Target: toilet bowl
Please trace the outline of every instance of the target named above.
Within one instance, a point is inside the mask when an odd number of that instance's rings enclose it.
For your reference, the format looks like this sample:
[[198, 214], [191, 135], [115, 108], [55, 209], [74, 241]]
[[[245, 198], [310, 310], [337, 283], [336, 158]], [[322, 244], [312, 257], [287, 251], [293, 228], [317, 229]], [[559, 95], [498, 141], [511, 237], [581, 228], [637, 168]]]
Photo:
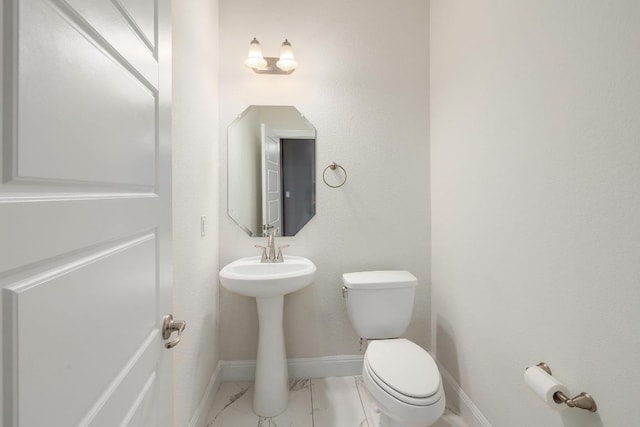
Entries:
[[423, 427], [432, 425], [444, 413], [445, 401], [440, 375], [436, 363], [427, 352], [414, 343], [405, 339], [399, 338], [386, 340], [372, 341], [366, 351], [363, 369], [363, 376], [364, 384], [374, 400], [378, 405], [382, 413], [380, 427]]
[[411, 273], [404, 271], [372, 271], [343, 274], [343, 294], [345, 298], [349, 317], [355, 330], [360, 336], [369, 340], [369, 344], [364, 356], [363, 379], [366, 388], [380, 409], [380, 427], [429, 427], [438, 420], [444, 412], [445, 400], [440, 373], [434, 360], [424, 349], [407, 339], [399, 337], [406, 329], [410, 322], [417, 279]]

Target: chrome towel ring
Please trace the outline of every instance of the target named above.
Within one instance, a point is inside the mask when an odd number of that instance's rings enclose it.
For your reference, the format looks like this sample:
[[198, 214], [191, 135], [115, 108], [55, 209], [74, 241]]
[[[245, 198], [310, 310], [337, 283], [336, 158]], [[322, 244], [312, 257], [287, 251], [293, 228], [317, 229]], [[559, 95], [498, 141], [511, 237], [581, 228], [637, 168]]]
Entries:
[[[325, 168], [323, 172], [323, 180], [326, 185], [332, 188], [337, 188], [341, 187], [346, 183], [347, 179], [347, 173], [345, 169], [340, 165], [334, 162], [333, 162]], [[344, 177], [341, 183], [337, 185], [333, 185], [328, 183], [326, 179], [326, 174], [329, 169], [333, 170], [340, 169], [344, 175]]]

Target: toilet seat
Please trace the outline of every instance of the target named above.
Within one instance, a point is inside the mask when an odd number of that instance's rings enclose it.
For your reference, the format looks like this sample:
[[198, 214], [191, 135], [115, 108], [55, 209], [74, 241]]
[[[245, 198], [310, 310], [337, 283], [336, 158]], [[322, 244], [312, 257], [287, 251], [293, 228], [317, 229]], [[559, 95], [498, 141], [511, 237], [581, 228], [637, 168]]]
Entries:
[[398, 339], [380, 340], [372, 341], [369, 345], [365, 354], [364, 368], [374, 383], [387, 394], [404, 403], [416, 406], [430, 406], [442, 399], [442, 386], [439, 371], [433, 358], [423, 349], [407, 339], [399, 338]]

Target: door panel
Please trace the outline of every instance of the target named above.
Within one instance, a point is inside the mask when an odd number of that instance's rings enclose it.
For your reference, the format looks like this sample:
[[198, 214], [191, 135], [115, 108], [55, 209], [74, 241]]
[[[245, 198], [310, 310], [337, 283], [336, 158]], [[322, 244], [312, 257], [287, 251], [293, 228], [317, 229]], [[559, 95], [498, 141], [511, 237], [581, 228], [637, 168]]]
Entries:
[[171, 310], [171, 259], [170, 20], [168, 0], [97, 1], [66, 0], [4, 0], [2, 29], [2, 135], [0, 183], [0, 274], [2, 334], [0, 360], [3, 368], [1, 413], [5, 427], [73, 426], [171, 426], [171, 357], [161, 337], [162, 316]]
[[140, 34], [145, 43], [149, 45], [153, 49], [155, 45], [155, 34], [154, 29], [155, 25], [155, 21], [154, 17], [155, 13], [155, 4], [152, 2], [148, 2], [136, 0], [114, 0], [114, 3], [126, 11], [123, 15], [127, 17], [127, 19], [135, 23], [131, 26], [136, 29], [136, 33]]
[[[120, 425], [123, 427], [145, 427], [149, 426], [162, 425], [158, 419], [157, 406], [164, 404], [158, 398], [156, 379], [155, 373], [152, 373], [135, 400], [128, 413], [125, 419]], [[101, 426], [108, 427], [115, 424], [103, 423], [105, 424], [95, 424]]]
[[[157, 89], [139, 73], [140, 69], [123, 59], [115, 48], [102, 39], [96, 29], [87, 25], [79, 25], [80, 19], [71, 20], [77, 11], [46, 1], [26, 1], [20, 3], [19, 22], [19, 52], [17, 120], [18, 131], [14, 141], [15, 149], [13, 179], [31, 179], [51, 181], [69, 181], [73, 183], [122, 184], [133, 186], [152, 187], [155, 181]], [[155, 63], [146, 74], [157, 76], [158, 66], [150, 52], [142, 46], [142, 55]], [[131, 33], [128, 29], [112, 28], [112, 32]], [[91, 10], [94, 15], [101, 10]], [[101, 0], [100, 4], [111, 4]]]
[[[157, 87], [157, 63], [155, 59], [155, 50], [152, 42], [155, 37], [152, 25], [149, 34], [144, 33], [133, 16], [130, 8], [115, 1], [95, 0], [67, 0], [68, 5], [79, 15], [77, 19], [81, 26], [89, 26], [114, 49], [127, 62], [133, 65], [133, 69], [143, 75], [148, 81]], [[152, 24], [155, 6], [153, 2], [145, 1], [133, 1], [130, 6], [138, 4], [150, 7], [148, 12]], [[64, 3], [59, 3], [61, 8], [65, 7]], [[139, 14], [140, 17], [146, 17], [146, 15]]]
[[[154, 332], [156, 312], [155, 235], [150, 235], [96, 252], [76, 257], [71, 261], [10, 285], [5, 290], [8, 294], [9, 310], [14, 314], [8, 327], [19, 350], [13, 367], [21, 385], [17, 391], [22, 423], [26, 425], [45, 425], [52, 415], [62, 425], [73, 425], [75, 421], [92, 411], [94, 403], [99, 401], [102, 393], [114, 379], [120, 377], [130, 357], [143, 347], [147, 337]], [[75, 411], [69, 411], [68, 401], [74, 402]]]
[[280, 139], [273, 131], [264, 124], [261, 127], [262, 139], [263, 177], [263, 223], [281, 231], [282, 194], [281, 193], [281, 161]]

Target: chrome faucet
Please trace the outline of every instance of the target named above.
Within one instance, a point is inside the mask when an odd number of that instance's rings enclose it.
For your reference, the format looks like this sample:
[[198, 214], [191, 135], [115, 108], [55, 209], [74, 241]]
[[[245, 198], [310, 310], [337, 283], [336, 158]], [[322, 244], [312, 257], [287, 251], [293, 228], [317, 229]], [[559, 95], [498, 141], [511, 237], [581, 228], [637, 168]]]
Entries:
[[284, 258], [282, 253], [282, 249], [290, 246], [286, 245], [280, 246], [276, 251], [275, 241], [275, 237], [279, 230], [279, 229], [272, 226], [265, 226], [265, 230], [267, 234], [267, 246], [255, 245], [256, 248], [262, 249], [261, 263], [280, 263], [284, 261]]

